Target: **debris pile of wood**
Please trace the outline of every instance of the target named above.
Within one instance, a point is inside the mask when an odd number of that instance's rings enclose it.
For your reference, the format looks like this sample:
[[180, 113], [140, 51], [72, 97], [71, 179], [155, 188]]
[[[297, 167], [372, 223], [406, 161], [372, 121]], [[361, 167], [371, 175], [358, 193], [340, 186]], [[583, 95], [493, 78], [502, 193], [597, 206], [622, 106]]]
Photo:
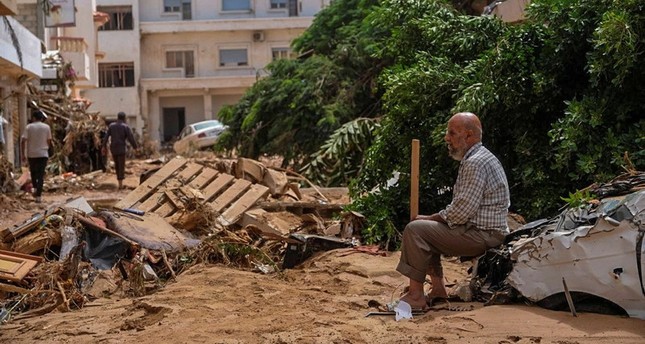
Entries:
[[94, 210], [84, 198], [75, 199], [62, 206], [34, 215], [22, 223], [0, 231], [0, 263], [8, 268], [0, 271], [0, 279], [9, 280], [10, 284], [0, 282], [0, 310], [10, 310], [15, 319], [38, 315], [57, 309], [64, 311], [80, 308], [94, 298], [118, 292], [133, 296], [146, 295], [195, 263], [222, 263], [269, 273], [294, 266], [310, 255], [313, 249], [351, 246], [353, 242], [340, 236], [352, 237], [359, 227], [360, 215], [348, 213], [341, 219], [333, 219], [345, 204], [329, 202], [330, 195], [317, 188], [301, 189], [294, 180], [302, 181], [300, 176], [290, 176], [288, 172], [267, 168], [256, 161], [245, 159], [204, 164], [178, 157], [168, 162], [112, 207]]
[[72, 192], [80, 190], [86, 190], [95, 189], [99, 186], [96, 182], [96, 178], [100, 176], [103, 172], [101, 170], [79, 175], [73, 172], [67, 172], [44, 180], [44, 190], [48, 192], [64, 191], [65, 192]]
[[28, 96], [31, 103], [34, 107], [44, 112], [48, 117], [46, 122], [51, 126], [54, 151], [54, 155], [48, 160], [48, 171], [54, 174], [61, 174], [69, 171], [81, 174], [104, 168], [105, 159], [101, 153], [101, 140], [107, 129], [105, 122], [97, 113], [86, 112], [89, 104], [83, 101], [75, 101], [61, 92], [51, 93], [42, 91], [35, 86], [28, 84]]
[[[96, 112], [87, 111], [91, 104], [90, 100], [73, 98], [69, 96], [68, 86], [74, 83], [76, 75], [70, 64], [65, 62], [59, 53], [47, 55], [44, 59], [44, 67], [56, 69], [58, 78], [53, 80], [53, 84], [40, 87], [27, 83], [27, 93], [28, 100], [31, 107], [43, 111], [47, 116], [47, 123], [51, 126], [54, 149], [54, 155], [48, 160], [48, 171], [54, 174], [61, 174], [65, 172], [73, 172], [79, 174], [83, 174], [98, 170], [106, 170], [107, 157], [102, 154], [101, 143], [107, 131], [105, 120]], [[143, 148], [137, 152], [149, 156], [156, 154], [156, 146], [147, 140], [143, 141], [138, 137], [138, 145]]]
[[13, 179], [13, 166], [9, 162], [4, 155], [0, 154], [0, 193], [7, 193], [15, 191], [19, 188]]

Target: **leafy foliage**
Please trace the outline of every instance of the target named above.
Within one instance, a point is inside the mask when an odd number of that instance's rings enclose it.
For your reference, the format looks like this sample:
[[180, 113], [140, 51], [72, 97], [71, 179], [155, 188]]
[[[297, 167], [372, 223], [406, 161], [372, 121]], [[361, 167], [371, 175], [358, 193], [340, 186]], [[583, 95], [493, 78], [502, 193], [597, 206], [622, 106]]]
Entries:
[[[408, 218], [407, 191], [409, 183], [409, 149], [411, 138], [422, 139], [421, 166], [421, 213], [434, 213], [449, 203], [449, 194], [442, 192], [454, 183], [456, 164], [447, 159], [442, 138], [446, 121], [453, 112], [470, 111], [479, 114], [484, 126], [484, 144], [499, 157], [507, 172], [511, 189], [512, 209], [530, 218], [548, 215], [559, 207], [560, 196], [565, 190], [578, 189], [595, 181], [607, 179], [621, 171], [622, 153], [628, 152], [637, 167], [644, 166], [642, 101], [644, 89], [636, 80], [643, 80], [644, 46], [643, 2], [538, 0], [532, 2], [529, 21], [520, 25], [508, 26], [495, 19], [463, 16], [445, 7], [439, 1], [387, 1], [371, 16], [391, 29], [392, 35], [386, 39], [384, 51], [401, 52], [396, 58], [396, 64], [385, 70], [379, 79], [384, 90], [383, 100], [384, 116], [379, 138], [369, 150], [365, 165], [352, 190], [357, 200], [353, 206], [367, 215], [371, 228], [381, 228], [381, 234], [363, 233], [376, 239], [392, 225], [401, 230]], [[364, 194], [369, 190], [384, 188], [393, 171], [403, 173], [398, 184], [381, 192], [378, 197]]]
[[[369, 225], [363, 234], [366, 241], [396, 243], [398, 232], [409, 218], [408, 206], [411, 139], [421, 139], [420, 213], [434, 213], [448, 204], [458, 165], [447, 156], [443, 138], [447, 120], [455, 111], [477, 112], [484, 126], [483, 143], [500, 158], [508, 177], [511, 190], [512, 210], [529, 218], [547, 216], [560, 206], [561, 197], [566, 191], [580, 189], [593, 182], [607, 180], [621, 171], [625, 153], [639, 170], [645, 165], [644, 73], [645, 55], [645, 2], [637, 0], [532, 0], [525, 23], [508, 25], [493, 17], [477, 17], [461, 14], [445, 0], [338, 0], [318, 15], [311, 26], [293, 45], [300, 52], [313, 51], [313, 57], [295, 61], [278, 61], [270, 65], [271, 76], [258, 82], [235, 107], [227, 108], [219, 115], [232, 129], [223, 143], [226, 149], [238, 149], [243, 155], [254, 157], [264, 153], [286, 155], [286, 160], [307, 166], [306, 171], [322, 184], [344, 183], [356, 173], [360, 174], [349, 184], [355, 201], [351, 208], [366, 215]], [[379, 130], [358, 131], [356, 118], [379, 118]], [[388, 184], [394, 172], [400, 173], [397, 184]], [[363, 157], [360, 153], [367, 142], [372, 142]], [[323, 181], [323, 173], [331, 177]]]
[[[347, 122], [360, 117], [372, 118], [378, 115], [380, 108], [374, 80], [382, 68], [382, 64], [371, 57], [367, 50], [373, 49], [372, 34], [360, 29], [362, 19], [367, 11], [376, 1], [361, 1], [352, 0], [334, 2], [314, 20], [312, 27], [300, 38], [294, 42], [294, 50], [302, 52], [314, 49], [315, 54], [307, 59], [275, 61], [267, 67], [271, 75], [257, 82], [234, 107], [225, 108], [217, 115], [230, 128], [220, 141], [219, 149], [236, 149], [241, 156], [256, 158], [262, 154], [279, 154], [285, 156], [284, 163], [293, 165], [297, 168], [308, 163], [311, 155], [315, 153], [334, 131]], [[348, 177], [338, 178], [338, 182], [345, 181]], [[342, 169], [342, 164], [334, 164]], [[355, 161], [360, 163], [358, 156]]]
[[320, 185], [346, 185], [350, 182], [351, 178], [358, 174], [358, 170], [363, 164], [363, 151], [367, 149], [371, 144], [379, 126], [377, 120], [368, 118], [359, 118], [344, 124], [332, 134], [316, 153], [312, 154], [310, 162], [303, 167], [303, 174], [311, 180]]

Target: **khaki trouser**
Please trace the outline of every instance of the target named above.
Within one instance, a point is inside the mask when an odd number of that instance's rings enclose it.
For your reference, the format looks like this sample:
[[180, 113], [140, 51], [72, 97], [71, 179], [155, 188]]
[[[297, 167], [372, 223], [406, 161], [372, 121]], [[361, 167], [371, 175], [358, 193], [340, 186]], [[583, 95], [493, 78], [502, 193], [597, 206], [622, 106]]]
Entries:
[[477, 256], [483, 254], [487, 249], [498, 246], [504, 241], [505, 233], [498, 231], [482, 231], [470, 226], [463, 225], [452, 228], [443, 223], [427, 220], [416, 220], [409, 223], [404, 230], [402, 244], [400, 261], [396, 269], [404, 275], [418, 282], [424, 282], [427, 274], [438, 277], [444, 277], [440, 258], [442, 254], [448, 256]]

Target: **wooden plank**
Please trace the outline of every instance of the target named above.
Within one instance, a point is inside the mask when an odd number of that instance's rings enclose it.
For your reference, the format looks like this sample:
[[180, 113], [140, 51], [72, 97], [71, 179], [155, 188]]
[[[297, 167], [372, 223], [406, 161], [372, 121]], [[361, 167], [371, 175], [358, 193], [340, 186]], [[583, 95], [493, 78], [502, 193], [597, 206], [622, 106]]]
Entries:
[[187, 184], [188, 181], [202, 170], [203, 166], [192, 162], [188, 162], [190, 163], [187, 163], [185, 168], [177, 175], [176, 179], [178, 179], [181, 184]]
[[27, 274], [27, 273], [43, 260], [42, 257], [28, 255], [15, 252], [0, 250], [0, 278], [12, 281], [21, 281]]
[[210, 203], [211, 207], [218, 213], [222, 211], [225, 207], [231, 203], [249, 187], [252, 183], [249, 181], [242, 179], [237, 179], [234, 184], [225, 191], [218, 197]]
[[258, 203], [258, 207], [270, 211], [283, 211], [289, 209], [302, 209], [325, 210], [341, 210], [349, 204], [343, 203], [330, 203], [308, 202], [295, 202], [273, 201], [264, 201]]
[[188, 162], [183, 158], [175, 158], [150, 177], [129, 194], [125, 196], [125, 198], [115, 205], [115, 208], [122, 209], [131, 207], [138, 202], [148, 196], [177, 170], [186, 164]]
[[412, 140], [411, 157], [411, 169], [410, 192], [410, 221], [415, 220], [418, 214], [419, 200], [419, 164], [420, 146], [420, 142], [417, 138]]
[[233, 181], [234, 177], [229, 174], [223, 173], [218, 175], [216, 179], [211, 183], [203, 190], [204, 200], [207, 201], [219, 192], [225, 187]]
[[152, 210], [158, 206], [163, 201], [165, 196], [163, 191], [158, 191], [151, 196], [146, 200], [144, 202], [137, 206], [137, 209], [142, 210], [146, 212], [148, 212]]
[[181, 183], [176, 179], [172, 179], [167, 181], [163, 187], [157, 188], [155, 193], [143, 202], [135, 206], [137, 209], [142, 210], [147, 212], [151, 211], [159, 206], [164, 203], [165, 197], [165, 192], [174, 188], [177, 188], [181, 186]]
[[251, 226], [261, 231], [262, 235], [270, 239], [279, 240], [290, 242], [298, 243], [298, 241], [293, 239], [289, 239], [288, 236], [293, 229], [293, 224], [281, 220], [280, 216], [270, 217], [273, 214], [280, 214], [278, 213], [270, 213], [260, 209], [256, 208], [247, 211], [243, 214], [239, 224], [243, 227]]
[[204, 186], [208, 184], [218, 173], [217, 171], [210, 168], [205, 168], [189, 185], [194, 188], [200, 190]]
[[26, 220], [21, 224], [6, 228], [0, 231], [0, 241], [9, 242], [18, 238], [21, 236], [26, 234], [34, 229], [41, 223], [44, 218], [44, 214], [37, 213], [32, 215], [32, 217]]
[[255, 184], [250, 187], [250, 189], [236, 201], [221, 215], [221, 223], [225, 225], [230, 225], [238, 221], [241, 217], [243, 213], [253, 206], [254, 206], [257, 201], [266, 197], [269, 192], [269, 188], [263, 185]]
[[165, 217], [169, 215], [174, 212], [176, 208], [171, 204], [173, 203], [166, 200], [160, 207], [152, 212], [162, 217]]
[[181, 200], [171, 191], [165, 191], [166, 201], [158, 208], [153, 212], [159, 216], [164, 217], [168, 216], [177, 210], [182, 204]]

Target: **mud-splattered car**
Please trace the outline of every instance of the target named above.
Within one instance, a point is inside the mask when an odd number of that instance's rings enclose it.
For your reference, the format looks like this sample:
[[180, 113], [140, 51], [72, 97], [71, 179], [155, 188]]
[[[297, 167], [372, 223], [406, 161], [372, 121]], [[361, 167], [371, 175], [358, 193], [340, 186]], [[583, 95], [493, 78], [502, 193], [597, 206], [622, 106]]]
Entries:
[[573, 310], [625, 315], [645, 319], [645, 247], [643, 241], [645, 230], [645, 173], [634, 173], [619, 177], [612, 182], [590, 189], [595, 199], [578, 207], [570, 207], [552, 219], [535, 221], [524, 226], [509, 235], [504, 246], [487, 252], [479, 261], [476, 277], [472, 282], [475, 294], [491, 303], [505, 303], [513, 299], [524, 298], [550, 309]]

